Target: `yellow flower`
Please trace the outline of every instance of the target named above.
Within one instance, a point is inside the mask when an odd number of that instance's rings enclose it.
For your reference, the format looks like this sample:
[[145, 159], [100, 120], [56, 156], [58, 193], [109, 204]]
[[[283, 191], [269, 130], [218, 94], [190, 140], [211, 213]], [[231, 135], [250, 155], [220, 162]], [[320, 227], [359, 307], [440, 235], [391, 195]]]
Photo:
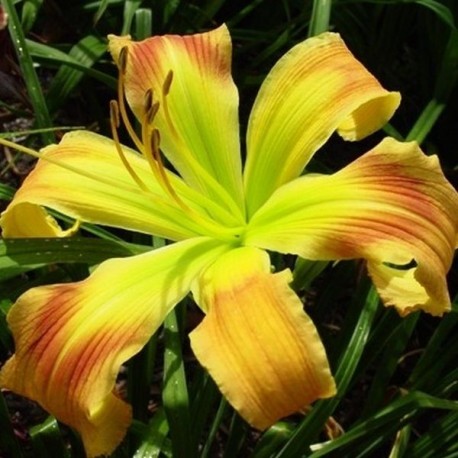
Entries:
[[[249, 118], [243, 173], [239, 138], [238, 93], [231, 77], [231, 40], [225, 25], [211, 32], [189, 36], [163, 35], [135, 43], [128, 37], [109, 37], [111, 52], [120, 69], [120, 98], [111, 104], [113, 140], [85, 131], [67, 134], [60, 143], [43, 149], [42, 157], [0, 219], [5, 237], [68, 236], [46, 212], [46, 207], [83, 221], [161, 236], [175, 243], [129, 259], [112, 259], [101, 264], [88, 279], [81, 282], [33, 288], [21, 296], [8, 315], [17, 351], [1, 370], [0, 385], [31, 398], [81, 434], [89, 457], [111, 452], [122, 439], [131, 420], [130, 407], [113, 392], [119, 366], [141, 349], [176, 304], [192, 290], [195, 301], [207, 315], [190, 336], [193, 351], [230, 403], [253, 426], [263, 430], [282, 417], [302, 410], [316, 399], [334, 395], [336, 390], [324, 349], [315, 328], [290, 286], [291, 271], [272, 273], [267, 251], [290, 253], [312, 260], [363, 258], [383, 301], [404, 315], [418, 308], [438, 316], [451, 308], [445, 280], [456, 245], [458, 222], [458, 196], [441, 172], [437, 158], [425, 156], [415, 142], [401, 143], [389, 137], [340, 172], [328, 176], [302, 175], [304, 167], [335, 130], [346, 140], [357, 140], [384, 126], [399, 104], [399, 94], [386, 91], [350, 53], [338, 35], [329, 32], [296, 45], [273, 67], [261, 88]], [[116, 133], [121, 120], [126, 125], [138, 152], [121, 145]], [[142, 127], [138, 137], [129, 122], [122, 92]], [[165, 169], [161, 151], [176, 172]]]

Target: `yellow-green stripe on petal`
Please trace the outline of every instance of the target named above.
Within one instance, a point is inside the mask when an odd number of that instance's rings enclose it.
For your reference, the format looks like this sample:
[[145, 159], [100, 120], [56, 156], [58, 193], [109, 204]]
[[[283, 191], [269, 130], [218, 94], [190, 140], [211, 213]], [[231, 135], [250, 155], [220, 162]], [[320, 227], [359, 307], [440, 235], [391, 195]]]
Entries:
[[[117, 152], [113, 141], [97, 134], [85, 131], [77, 131], [65, 135], [59, 144], [44, 148], [41, 159], [22, 185], [1, 218], [4, 237], [42, 237], [66, 235], [57, 224], [40, 206], [51, 208], [78, 220], [161, 236], [173, 240], [180, 240], [203, 232], [201, 226], [171, 199], [157, 182], [146, 160], [128, 148], [122, 147], [131, 166], [151, 192], [143, 192], [135, 182], [124, 166]], [[169, 173], [169, 179], [186, 204], [197, 213], [203, 212], [202, 208], [191, 199], [193, 194], [181, 179]], [[60, 165], [48, 161], [58, 161]]]
[[267, 202], [253, 217], [245, 238], [246, 244], [284, 253], [293, 253], [312, 260], [367, 258], [369, 272], [386, 304], [395, 306], [402, 314], [420, 308], [434, 315], [440, 315], [451, 308], [445, 278], [453, 257], [458, 229], [458, 194], [444, 177], [436, 156], [425, 156], [415, 142], [402, 143], [388, 137], [371, 151], [340, 171], [330, 176], [304, 176], [278, 189]]
[[210, 373], [227, 399], [246, 421], [258, 429], [265, 429], [284, 416], [303, 410], [316, 399], [332, 396], [335, 392], [335, 384], [331, 375], [324, 349], [313, 323], [303, 310], [303, 304], [288, 285], [291, 280], [291, 272], [285, 271], [271, 275], [269, 258], [266, 252], [248, 247], [244, 247], [230, 251], [223, 256], [204, 273], [193, 290], [198, 301], [208, 313], [201, 324], [190, 335], [192, 348], [199, 361]]
[[217, 190], [222, 186], [226, 192], [225, 197], [234, 200], [241, 209], [243, 205], [239, 137], [238, 104], [238, 92], [231, 76], [231, 38], [225, 25], [206, 33], [184, 36], [172, 35], [156, 36], [140, 42], [133, 42], [127, 37], [109, 36], [109, 46], [114, 59], [118, 61], [122, 48], [128, 49], [124, 75], [126, 98], [137, 117], [142, 121], [146, 92], [152, 90], [153, 102], [159, 102], [159, 109], [154, 121], [161, 134], [161, 148], [170, 161], [188, 183], [210, 196], [219, 196]]
[[333, 33], [325, 33], [298, 44], [280, 59], [268, 75], [259, 92], [250, 117], [247, 136], [247, 161], [244, 177], [248, 210], [250, 215], [259, 208], [276, 188], [299, 175], [312, 156], [326, 141], [336, 129], [345, 139], [354, 140], [359, 139], [381, 128], [390, 118], [400, 103], [400, 95], [383, 89], [375, 78], [355, 59], [338, 35]]
[[162, 322], [173, 306], [186, 295], [195, 277], [228, 248], [209, 238], [195, 238], [127, 259], [115, 259], [104, 262], [88, 279], [81, 282], [33, 288], [21, 296], [8, 314], [8, 321], [15, 339], [16, 352], [0, 371], [0, 385], [40, 403], [46, 410], [74, 428], [81, 434], [88, 456], [92, 457], [110, 453], [122, 439], [131, 419], [130, 407], [120, 399], [114, 390], [116, 376], [121, 364], [141, 349]]

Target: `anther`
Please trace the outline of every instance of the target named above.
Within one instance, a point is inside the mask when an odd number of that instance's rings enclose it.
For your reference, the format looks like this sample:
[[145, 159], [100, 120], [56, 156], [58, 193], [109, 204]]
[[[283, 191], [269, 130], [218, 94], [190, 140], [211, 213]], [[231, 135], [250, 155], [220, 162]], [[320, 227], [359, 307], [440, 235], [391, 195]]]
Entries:
[[144, 112], [147, 113], [149, 112], [153, 103], [153, 91], [150, 87], [145, 93], [144, 100], [144, 104], [143, 109], [144, 107]]
[[119, 69], [122, 74], [124, 74], [126, 70], [127, 64], [128, 52], [128, 48], [129, 47], [125, 46], [121, 49], [119, 56]]
[[159, 109], [160, 103], [158, 102], [156, 102], [152, 104], [149, 110], [146, 115], [148, 124], [152, 124], [157, 113]]
[[163, 95], [166, 96], [169, 94], [171, 85], [173, 80], [173, 71], [171, 70], [169, 70], [163, 84], [162, 89]]
[[155, 129], [152, 130], [151, 135], [151, 145], [153, 154], [155, 158], [155, 159], [160, 161], [160, 150], [159, 152], [160, 144], [160, 134], [159, 130], [155, 128]]
[[115, 128], [119, 128], [120, 125], [119, 108], [118, 102], [114, 100], [111, 100], [109, 105], [110, 107], [110, 118], [114, 124]]

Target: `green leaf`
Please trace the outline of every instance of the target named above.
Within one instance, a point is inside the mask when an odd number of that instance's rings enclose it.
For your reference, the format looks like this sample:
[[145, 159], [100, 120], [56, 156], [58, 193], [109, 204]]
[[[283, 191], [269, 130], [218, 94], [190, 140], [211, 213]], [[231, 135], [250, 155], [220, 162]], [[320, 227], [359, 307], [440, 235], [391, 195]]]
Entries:
[[97, 36], [89, 35], [82, 39], [72, 47], [68, 55], [73, 60], [79, 63], [85, 70], [73, 68], [63, 63], [53, 80], [48, 92], [49, 108], [53, 113], [66, 101], [68, 97], [86, 74], [88, 69], [106, 53], [107, 47], [106, 42]]
[[9, 186], [10, 185], [0, 183], [0, 200], [4, 200], [8, 201], [11, 200], [14, 195], [14, 194], [16, 191], [13, 187]]
[[23, 5], [21, 19], [22, 27], [25, 33], [29, 32], [33, 26], [35, 22], [37, 16], [43, 4], [43, 0], [26, 0]]
[[88, 67], [82, 64], [71, 56], [57, 49], [47, 45], [35, 42], [30, 40], [26, 40], [27, 46], [29, 47], [30, 53], [40, 61], [53, 63], [59, 66], [63, 64], [81, 71], [85, 74], [105, 84], [112, 89], [116, 89], [117, 85], [117, 79], [99, 71]]
[[451, 401], [439, 398], [418, 391], [409, 393], [405, 396], [399, 398], [390, 403], [387, 407], [379, 411], [370, 418], [365, 421], [361, 422], [341, 436], [319, 447], [320, 448], [309, 457], [317, 458], [326, 456], [331, 452], [346, 447], [352, 447], [364, 438], [375, 437], [387, 427], [392, 426], [399, 427], [408, 422], [417, 413], [418, 409], [436, 409], [453, 410], [458, 411], [458, 402]]
[[101, 0], [98, 8], [94, 16], [94, 25], [96, 25], [99, 21], [103, 15], [109, 5], [110, 1], [108, 0]]
[[170, 433], [174, 458], [193, 458], [196, 454], [195, 446], [191, 433], [191, 423], [189, 399], [183, 358], [181, 348], [181, 340], [176, 311], [175, 308], [166, 318], [164, 322], [164, 342], [165, 346], [164, 359], [164, 384], [162, 394], [163, 404], [170, 429]]
[[308, 37], [315, 36], [329, 30], [329, 24], [332, 6], [332, 0], [314, 0], [313, 3], [312, 15], [310, 20], [309, 31]]
[[[38, 128], [46, 128], [52, 125], [48, 109], [34, 65], [28, 45], [23, 32], [22, 27], [15, 8], [13, 0], [3, 0], [3, 5], [8, 16], [8, 27], [16, 52], [23, 76], [34, 112], [35, 117]], [[41, 136], [44, 143], [49, 144], [54, 142], [54, 135], [50, 132], [43, 132]]]
[[136, 33], [135, 35], [137, 40], [142, 40], [147, 38], [152, 35], [152, 13], [151, 9], [141, 8], [143, 9], [138, 9], [135, 13], [135, 27]]
[[36, 457], [39, 458], [60, 457], [65, 458], [70, 456], [65, 445], [57, 422], [54, 417], [50, 417], [41, 424], [30, 428], [30, 433]]
[[130, 34], [131, 30], [132, 21], [136, 12], [141, 6], [143, 0], [126, 0], [124, 4], [123, 23], [121, 34], [122, 35]]
[[105, 240], [84, 238], [33, 238], [29, 239], [8, 239], [0, 240], [0, 280], [3, 281], [24, 272], [47, 264], [71, 262], [85, 263], [90, 265], [99, 263], [109, 258], [130, 256], [150, 250], [152, 248], [143, 246]]
[[150, 398], [150, 392], [153, 375], [158, 336], [156, 332], [150, 339], [143, 349], [129, 361], [128, 378], [128, 398], [133, 410], [133, 417], [138, 420], [145, 421], [148, 419], [148, 406]]
[[146, 427], [142, 427], [142, 432], [136, 435], [140, 438], [141, 443], [134, 452], [133, 458], [158, 458], [161, 453], [165, 439], [169, 431], [169, 428], [166, 416], [163, 408], [161, 406], [157, 411]]

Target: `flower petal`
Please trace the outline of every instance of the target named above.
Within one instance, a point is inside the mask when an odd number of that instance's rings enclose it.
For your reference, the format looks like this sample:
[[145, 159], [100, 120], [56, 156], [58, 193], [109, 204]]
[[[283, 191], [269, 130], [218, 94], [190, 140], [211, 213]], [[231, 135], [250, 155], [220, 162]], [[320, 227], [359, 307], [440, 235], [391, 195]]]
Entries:
[[325, 33], [296, 45], [274, 66], [262, 86], [255, 102], [248, 126], [247, 141], [248, 156], [244, 176], [249, 215], [259, 208], [276, 188], [299, 175], [312, 156], [326, 141], [336, 129], [347, 140], [357, 140], [381, 128], [393, 114], [400, 102], [400, 95], [383, 89], [378, 82], [352, 55], [338, 35], [333, 33]]
[[[152, 89], [154, 100], [160, 103], [155, 122], [161, 134], [161, 147], [167, 157], [185, 180], [192, 186], [215, 197], [215, 189], [222, 185], [227, 192], [226, 197], [233, 199], [239, 206], [243, 207], [238, 115], [238, 93], [231, 76], [231, 38], [225, 25], [207, 33], [184, 36], [172, 35], [156, 36], [140, 42], [132, 42], [129, 37], [109, 36], [109, 49], [117, 62], [122, 48], [127, 47], [128, 51], [125, 73], [125, 90], [127, 99], [138, 119], [144, 119], [145, 92]], [[168, 94], [164, 95], [164, 85], [170, 71], [174, 74]]]
[[312, 260], [363, 258], [368, 259], [368, 269], [385, 303], [396, 307], [402, 315], [419, 308], [438, 316], [451, 307], [444, 276], [451, 264], [458, 233], [458, 195], [442, 174], [437, 157], [426, 157], [415, 142], [401, 143], [388, 137], [371, 151], [334, 175], [314, 177], [302, 177], [278, 189], [264, 206], [254, 215], [245, 238], [245, 244], [286, 253], [293, 253]]
[[110, 453], [122, 439], [131, 419], [130, 407], [117, 396], [114, 389], [116, 376], [121, 364], [140, 350], [160, 325], [173, 306], [187, 294], [194, 277], [227, 248], [208, 238], [195, 238], [127, 259], [115, 259], [105, 262], [87, 279], [81, 282], [40, 287], [30, 290], [20, 297], [9, 313], [8, 320], [15, 338], [16, 352], [0, 371], [0, 385], [39, 402], [46, 410], [74, 428], [81, 434], [88, 455], [92, 457]]
[[[40, 237], [69, 235], [61, 230], [54, 219], [38, 206], [45, 206], [82, 221], [101, 224], [161, 236], [175, 241], [202, 233], [202, 225], [192, 219], [189, 212], [183, 211], [158, 184], [146, 161], [132, 150], [124, 147], [124, 152], [131, 166], [152, 192], [143, 192], [128, 173], [117, 153], [113, 142], [105, 137], [86, 131], [68, 133], [58, 145], [52, 145], [44, 149], [42, 154], [46, 159], [40, 159], [35, 169], [27, 178], [0, 219], [4, 237]], [[184, 202], [197, 213], [205, 212], [193, 197], [198, 194], [185, 185], [179, 178], [169, 174], [169, 179]], [[58, 161], [61, 166], [48, 161]]]
[[268, 254], [258, 249], [245, 247], [230, 251], [209, 268], [199, 280], [196, 291], [198, 303], [209, 312], [201, 324], [190, 335], [192, 348], [198, 359], [216, 381], [223, 394], [239, 413], [252, 425], [259, 429], [267, 428], [280, 418], [301, 410], [317, 399], [335, 395], [335, 386], [321, 341], [311, 320], [304, 312], [302, 303], [287, 284], [292, 280], [290, 270], [271, 275]]

